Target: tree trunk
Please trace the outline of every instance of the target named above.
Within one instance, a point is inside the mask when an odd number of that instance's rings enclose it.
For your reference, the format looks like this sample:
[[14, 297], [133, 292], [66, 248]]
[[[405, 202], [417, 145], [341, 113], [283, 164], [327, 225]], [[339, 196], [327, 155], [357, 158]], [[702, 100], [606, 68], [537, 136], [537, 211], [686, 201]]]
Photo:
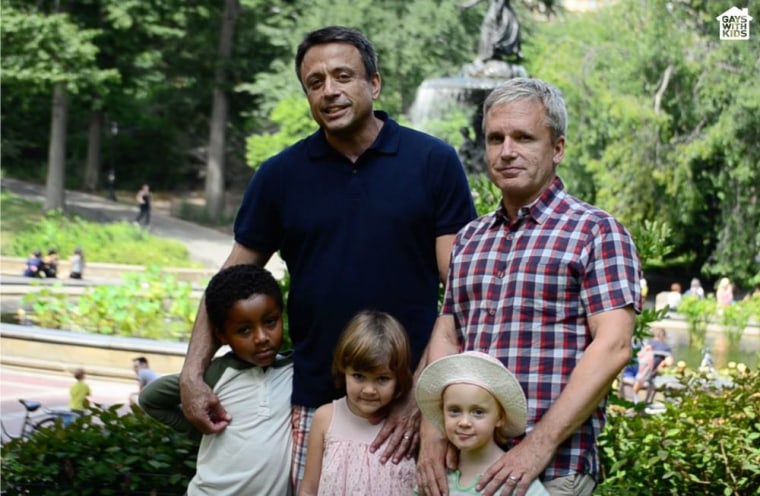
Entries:
[[228, 110], [228, 102], [226, 92], [226, 67], [231, 55], [236, 22], [240, 7], [237, 0], [225, 0], [218, 50], [217, 65], [215, 71], [212, 114], [210, 126], [210, 130], [205, 187], [206, 199], [206, 208], [209, 218], [214, 221], [220, 220], [224, 211], [225, 201], [225, 139]]
[[88, 145], [87, 157], [84, 170], [84, 189], [91, 192], [98, 188], [100, 167], [101, 163], [101, 144], [103, 116], [102, 110], [93, 110], [90, 115]]
[[48, 164], [44, 210], [63, 209], [65, 205], [64, 188], [66, 149], [66, 142], [68, 111], [68, 98], [65, 86], [59, 83], [54, 88], [53, 93], [51, 125], [51, 133], [49, 145]]

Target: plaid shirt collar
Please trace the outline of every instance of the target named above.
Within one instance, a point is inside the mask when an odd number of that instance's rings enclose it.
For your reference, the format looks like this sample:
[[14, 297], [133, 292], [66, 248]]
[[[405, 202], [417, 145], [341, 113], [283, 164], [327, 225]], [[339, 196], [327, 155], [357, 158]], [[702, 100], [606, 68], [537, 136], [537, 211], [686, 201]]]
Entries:
[[510, 220], [502, 202], [499, 207], [493, 214], [493, 219], [489, 228], [496, 229], [501, 225], [512, 226], [518, 225], [527, 219], [531, 219], [535, 223], [540, 225], [547, 221], [556, 210], [557, 206], [567, 195], [564, 184], [559, 176], [555, 176], [549, 187], [543, 191], [539, 197], [531, 203], [525, 206], [521, 207], [518, 213], [518, 218], [514, 221]]

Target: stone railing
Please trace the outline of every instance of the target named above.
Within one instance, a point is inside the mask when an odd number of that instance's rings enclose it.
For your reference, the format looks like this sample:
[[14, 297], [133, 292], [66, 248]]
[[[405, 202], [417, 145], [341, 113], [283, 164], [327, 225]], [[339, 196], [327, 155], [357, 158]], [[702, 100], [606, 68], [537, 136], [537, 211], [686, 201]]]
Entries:
[[81, 367], [85, 369], [88, 375], [133, 380], [132, 360], [139, 356], [146, 356], [152, 369], [160, 374], [180, 372], [187, 349], [187, 343], [172, 342], [92, 334], [48, 329], [4, 323], [0, 323], [0, 359], [4, 365], [61, 373], [70, 373], [74, 368]]
[[[138, 265], [115, 264], [96, 262], [87, 262], [84, 271], [84, 280], [120, 280], [125, 272], [142, 272], [146, 270], [146, 266]], [[163, 268], [162, 272], [173, 275], [177, 280], [198, 283], [205, 283], [215, 274], [217, 270], [202, 268]], [[22, 276], [26, 266], [26, 258], [2, 256], [0, 260], [0, 274], [15, 276]], [[66, 260], [60, 260], [58, 268], [59, 280], [67, 279], [70, 272], [70, 263]]]

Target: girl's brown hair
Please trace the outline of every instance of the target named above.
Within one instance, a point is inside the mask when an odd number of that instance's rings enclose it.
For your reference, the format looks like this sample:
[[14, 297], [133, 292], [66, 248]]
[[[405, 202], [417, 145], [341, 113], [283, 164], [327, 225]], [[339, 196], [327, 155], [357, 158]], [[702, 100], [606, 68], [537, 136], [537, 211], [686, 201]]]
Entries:
[[411, 366], [411, 355], [409, 339], [401, 323], [385, 312], [371, 311], [361, 311], [348, 323], [339, 340], [335, 350], [332, 371], [337, 387], [345, 391], [345, 373], [349, 367], [355, 370], [370, 372], [387, 367], [396, 375], [396, 398], [404, 397], [411, 389], [413, 381]]

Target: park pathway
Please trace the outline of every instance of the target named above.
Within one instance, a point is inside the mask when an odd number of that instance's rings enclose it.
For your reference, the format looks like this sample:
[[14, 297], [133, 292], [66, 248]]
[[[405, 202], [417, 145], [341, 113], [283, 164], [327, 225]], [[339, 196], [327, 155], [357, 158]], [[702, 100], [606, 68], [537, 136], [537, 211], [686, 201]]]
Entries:
[[[167, 209], [153, 208], [151, 212], [151, 224], [149, 228], [151, 234], [161, 237], [174, 239], [184, 244], [187, 248], [191, 259], [203, 264], [207, 268], [218, 269], [225, 261], [230, 251], [233, 240], [232, 235], [171, 216]], [[133, 221], [138, 211], [136, 203], [126, 203], [119, 201], [112, 201], [100, 196], [66, 189], [65, 196], [66, 210], [92, 222], [104, 222]], [[1, 184], [2, 189], [35, 201], [44, 201], [44, 185], [3, 177]], [[278, 278], [284, 273], [284, 263], [275, 255], [266, 267]]]

